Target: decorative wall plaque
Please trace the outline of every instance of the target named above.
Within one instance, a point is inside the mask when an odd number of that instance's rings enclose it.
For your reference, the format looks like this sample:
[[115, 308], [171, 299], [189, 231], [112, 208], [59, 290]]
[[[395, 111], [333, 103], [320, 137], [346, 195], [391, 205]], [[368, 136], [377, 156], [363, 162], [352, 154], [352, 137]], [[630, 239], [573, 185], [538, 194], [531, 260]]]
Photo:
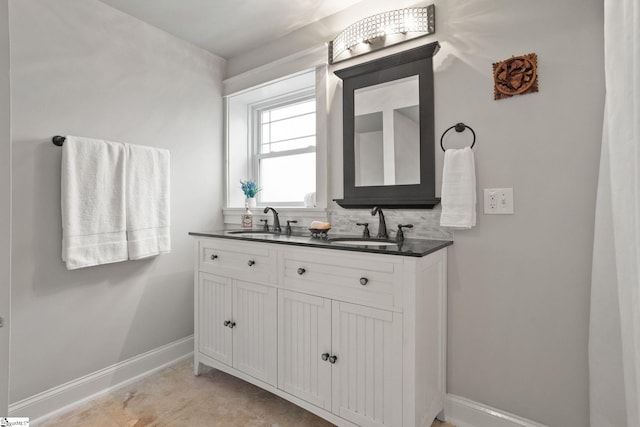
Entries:
[[534, 52], [526, 55], [516, 56], [493, 64], [494, 88], [494, 99], [497, 100], [511, 97], [517, 95], [538, 92], [537, 65], [537, 56]]

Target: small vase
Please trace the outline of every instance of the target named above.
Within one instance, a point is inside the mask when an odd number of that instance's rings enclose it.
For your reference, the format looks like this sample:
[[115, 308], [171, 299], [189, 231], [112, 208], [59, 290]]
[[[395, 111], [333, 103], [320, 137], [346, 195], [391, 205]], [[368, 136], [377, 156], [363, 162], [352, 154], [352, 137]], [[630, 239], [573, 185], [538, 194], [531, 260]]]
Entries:
[[256, 208], [256, 198], [247, 197], [245, 200], [246, 205], [251, 209], [252, 208]]

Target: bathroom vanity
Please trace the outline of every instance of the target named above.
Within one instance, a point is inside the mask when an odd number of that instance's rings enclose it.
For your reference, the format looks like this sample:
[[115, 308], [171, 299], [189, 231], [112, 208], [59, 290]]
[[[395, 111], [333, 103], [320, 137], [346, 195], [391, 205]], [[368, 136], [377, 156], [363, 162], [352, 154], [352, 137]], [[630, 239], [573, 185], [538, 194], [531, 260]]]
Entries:
[[221, 232], [190, 233], [195, 239], [195, 331], [194, 368], [197, 376], [202, 364], [230, 373], [286, 399], [340, 426], [430, 426], [434, 418], [443, 410], [445, 393], [446, 309], [446, 247], [453, 242], [408, 239], [401, 245], [371, 245], [275, 234], [236, 234]]

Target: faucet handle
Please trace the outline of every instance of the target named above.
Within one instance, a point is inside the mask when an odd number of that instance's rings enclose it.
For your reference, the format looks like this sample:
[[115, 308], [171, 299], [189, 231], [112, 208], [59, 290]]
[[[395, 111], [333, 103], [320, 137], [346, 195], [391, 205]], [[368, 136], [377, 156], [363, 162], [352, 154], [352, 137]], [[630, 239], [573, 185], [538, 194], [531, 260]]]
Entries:
[[260, 221], [264, 223], [264, 230], [268, 232], [269, 230], [268, 219], [260, 219]]
[[357, 223], [356, 225], [360, 226], [364, 226], [362, 237], [365, 238], [370, 238], [370, 233], [368, 227], [369, 224], [367, 223]]
[[405, 225], [399, 224], [397, 233], [396, 238], [397, 241], [401, 241], [404, 240], [404, 233], [402, 229], [405, 228], [413, 228], [413, 224], [407, 224]]
[[295, 220], [287, 220], [286, 223], [287, 221], [286, 231], [287, 235], [291, 235], [292, 233], [292, 229], [290, 224], [293, 223], [295, 224], [299, 221]]

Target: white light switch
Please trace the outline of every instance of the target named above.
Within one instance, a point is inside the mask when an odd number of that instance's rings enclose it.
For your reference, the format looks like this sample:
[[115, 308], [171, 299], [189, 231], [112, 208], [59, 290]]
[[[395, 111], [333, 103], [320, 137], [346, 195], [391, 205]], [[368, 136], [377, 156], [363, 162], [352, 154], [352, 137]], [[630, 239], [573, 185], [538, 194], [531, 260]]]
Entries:
[[514, 214], [514, 207], [513, 188], [493, 188], [491, 189], [484, 189], [484, 214]]

